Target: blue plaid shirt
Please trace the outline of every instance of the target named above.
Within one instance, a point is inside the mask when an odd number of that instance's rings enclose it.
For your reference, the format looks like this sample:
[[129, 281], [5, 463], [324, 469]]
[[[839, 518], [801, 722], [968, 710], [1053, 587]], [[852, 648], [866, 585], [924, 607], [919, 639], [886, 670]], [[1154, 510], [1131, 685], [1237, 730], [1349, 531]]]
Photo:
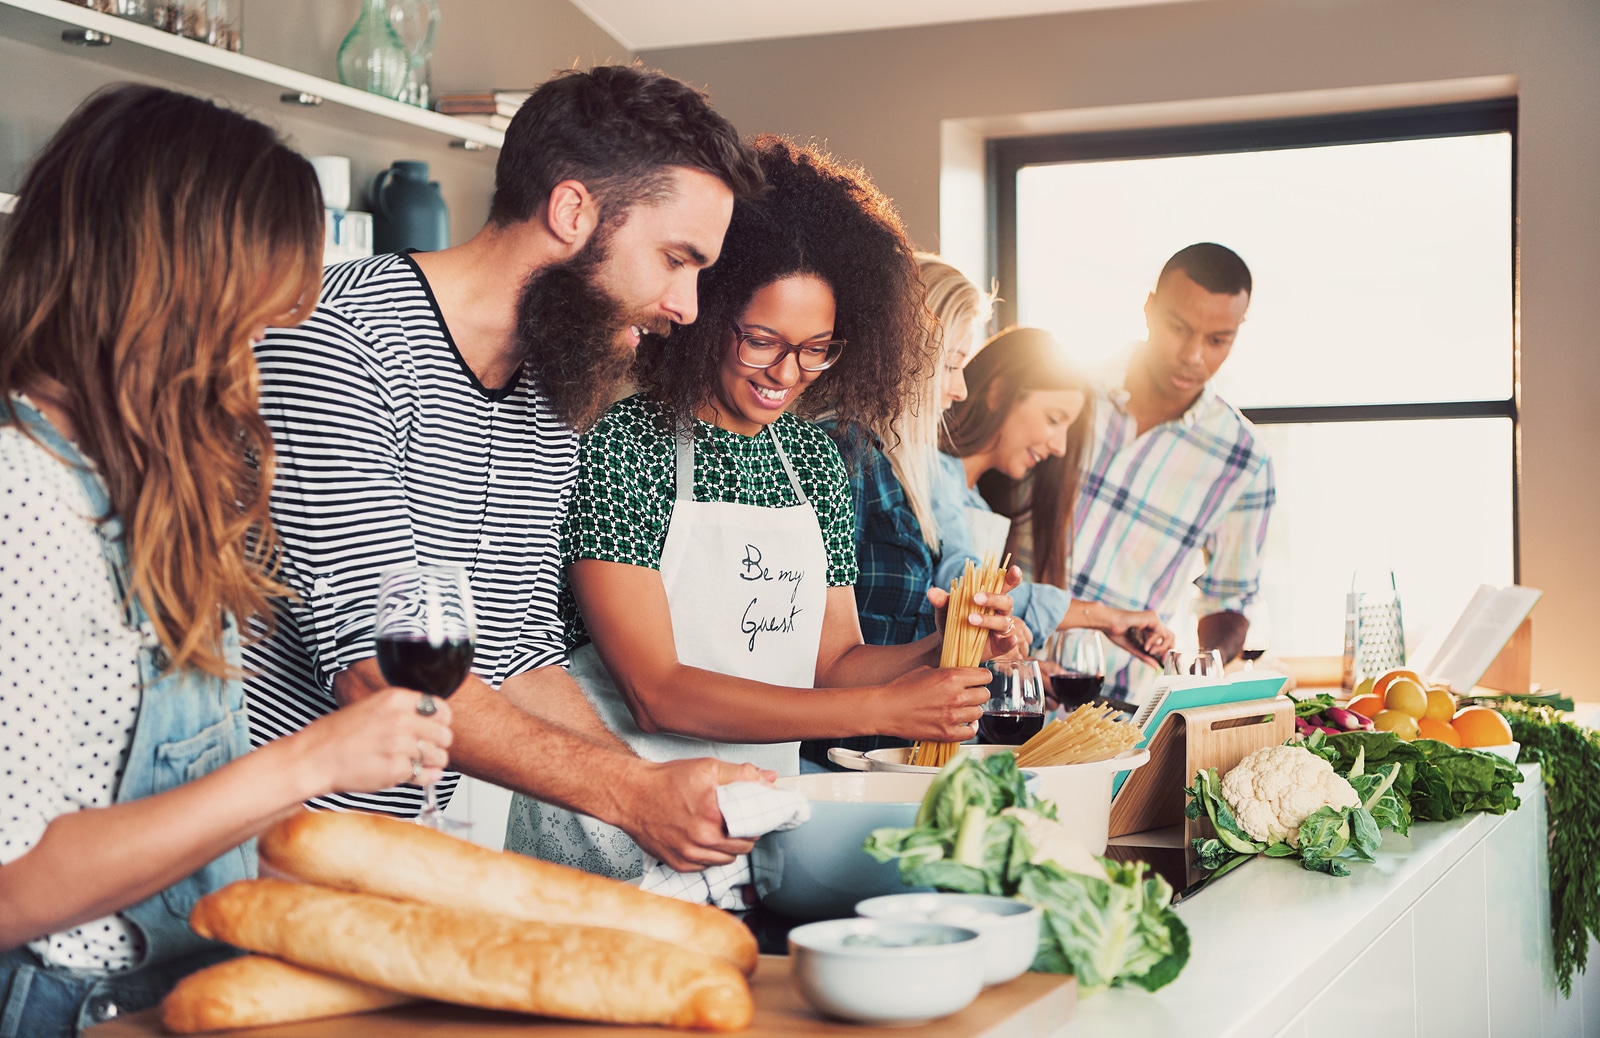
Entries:
[[932, 634], [936, 628], [932, 606], [927, 599], [927, 591], [933, 584], [934, 556], [922, 537], [921, 526], [889, 461], [878, 445], [860, 436], [843, 435], [833, 420], [820, 423], [834, 438], [846, 463], [855, 505], [857, 556], [860, 572], [854, 588], [864, 642], [876, 645], [902, 645]]
[[[934, 633], [937, 625], [926, 592], [933, 583], [934, 557], [922, 537], [920, 524], [890, 463], [877, 444], [859, 435], [845, 434], [834, 419], [817, 423], [833, 437], [845, 462], [855, 507], [855, 530], [859, 575], [854, 589], [864, 642], [876, 645], [903, 645]], [[833, 745], [861, 751], [907, 745], [907, 741], [885, 735], [804, 741], [800, 752], [806, 759], [826, 764], [826, 750]]]

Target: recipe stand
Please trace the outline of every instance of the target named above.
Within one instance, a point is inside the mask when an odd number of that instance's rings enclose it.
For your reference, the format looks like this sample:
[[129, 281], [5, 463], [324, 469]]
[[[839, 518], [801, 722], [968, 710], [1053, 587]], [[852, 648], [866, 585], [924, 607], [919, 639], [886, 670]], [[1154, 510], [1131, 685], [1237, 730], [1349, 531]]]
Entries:
[[1112, 803], [1109, 833], [1114, 846], [1135, 857], [1140, 850], [1170, 858], [1181, 847], [1188, 883], [1173, 885], [1180, 891], [1206, 878], [1207, 873], [1195, 867], [1192, 840], [1214, 835], [1208, 818], [1186, 819], [1184, 790], [1200, 770], [1214, 768], [1223, 775], [1254, 750], [1286, 742], [1294, 733], [1294, 703], [1282, 695], [1273, 699], [1255, 700], [1176, 710], [1170, 713], [1149, 745], [1150, 763], [1132, 772]]

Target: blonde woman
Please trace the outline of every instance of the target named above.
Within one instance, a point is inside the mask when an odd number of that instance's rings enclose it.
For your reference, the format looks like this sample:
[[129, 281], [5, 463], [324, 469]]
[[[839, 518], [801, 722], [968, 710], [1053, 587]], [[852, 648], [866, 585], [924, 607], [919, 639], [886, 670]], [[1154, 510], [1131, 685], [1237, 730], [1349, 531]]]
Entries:
[[258, 412], [252, 343], [269, 324], [294, 324], [314, 306], [320, 283], [321, 203], [313, 170], [261, 124], [203, 100], [149, 86], [123, 86], [93, 95], [62, 127], [27, 172], [0, 250], [0, 761], [0, 1031], [55, 1038], [154, 1003], [184, 974], [234, 953], [191, 932], [187, 914], [199, 896], [255, 872], [254, 836], [314, 795], [438, 778], [450, 740], [448, 706], [421, 717], [416, 693], [391, 689], [250, 755], [239, 665], [239, 632], [280, 590], [263, 565], [275, 548], [267, 511], [274, 445]]
[[[963, 371], [982, 345], [994, 302], [953, 266], [934, 254], [916, 253], [916, 262], [925, 293], [928, 343], [936, 358], [932, 375], [913, 384], [898, 415], [868, 432], [830, 420], [821, 423], [836, 440], [850, 476], [855, 509], [855, 537], [860, 574], [854, 589], [862, 633], [867, 644], [900, 646], [933, 633], [936, 620], [926, 592], [932, 587], [942, 539], [933, 504], [941, 421], [945, 412], [967, 392]], [[826, 752], [832, 745], [863, 750], [908, 744], [887, 735], [803, 742], [801, 753], [807, 762], [828, 766]]]

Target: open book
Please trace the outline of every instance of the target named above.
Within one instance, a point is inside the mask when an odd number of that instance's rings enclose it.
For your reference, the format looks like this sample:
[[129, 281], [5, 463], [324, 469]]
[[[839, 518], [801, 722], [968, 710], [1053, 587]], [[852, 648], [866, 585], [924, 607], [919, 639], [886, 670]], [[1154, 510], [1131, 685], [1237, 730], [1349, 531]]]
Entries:
[[1431, 678], [1446, 682], [1455, 693], [1462, 694], [1472, 689], [1530, 613], [1542, 594], [1539, 590], [1516, 585], [1498, 589], [1484, 585], [1479, 587], [1427, 666], [1421, 671]]

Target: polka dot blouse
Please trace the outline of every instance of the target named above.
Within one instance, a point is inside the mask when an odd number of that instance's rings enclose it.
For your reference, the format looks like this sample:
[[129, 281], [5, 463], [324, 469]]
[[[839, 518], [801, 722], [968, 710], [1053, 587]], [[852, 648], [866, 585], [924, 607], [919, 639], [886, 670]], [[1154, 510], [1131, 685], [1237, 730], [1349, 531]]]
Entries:
[[[111, 805], [132, 739], [140, 698], [138, 668], [139, 632], [125, 628], [92, 521], [92, 509], [76, 475], [14, 425], [0, 427], [0, 866], [11, 863], [33, 848], [53, 819], [81, 809]], [[34, 941], [29, 945], [48, 965], [114, 971], [131, 967], [142, 953], [138, 931], [118, 916], [109, 916]]]

